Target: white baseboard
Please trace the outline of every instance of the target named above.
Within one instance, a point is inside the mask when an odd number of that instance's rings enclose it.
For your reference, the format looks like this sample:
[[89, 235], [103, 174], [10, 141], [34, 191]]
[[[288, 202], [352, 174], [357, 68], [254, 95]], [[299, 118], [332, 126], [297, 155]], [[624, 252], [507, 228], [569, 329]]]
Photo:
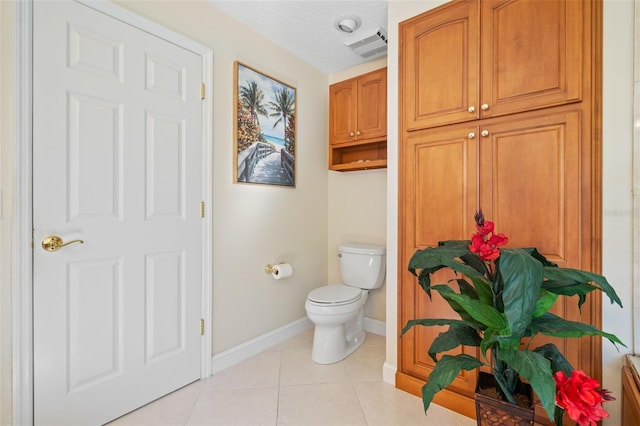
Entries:
[[257, 337], [213, 356], [211, 361], [212, 365], [212, 375], [226, 369], [259, 353], [312, 327], [313, 324], [305, 317], [272, 331]]
[[395, 386], [395, 378], [397, 370], [397, 366], [388, 362], [383, 363], [383, 381], [392, 385]]
[[[211, 373], [215, 374], [264, 351], [314, 326], [307, 317], [305, 317], [279, 328], [212, 356], [211, 363]], [[384, 322], [365, 317], [364, 323], [365, 331], [383, 336], [386, 336], [386, 326]], [[393, 376], [395, 380], [395, 366]]]
[[364, 320], [364, 325], [365, 331], [376, 334], [382, 336], [386, 336], [386, 323], [381, 321], [365, 317]]

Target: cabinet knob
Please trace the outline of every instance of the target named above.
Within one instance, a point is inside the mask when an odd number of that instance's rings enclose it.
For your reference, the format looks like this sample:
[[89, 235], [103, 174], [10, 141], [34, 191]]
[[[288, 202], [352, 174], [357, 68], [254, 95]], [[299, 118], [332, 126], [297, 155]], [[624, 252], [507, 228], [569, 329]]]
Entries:
[[476, 136], [474, 132], [470, 132], [468, 135], [468, 138], [471, 139], [475, 138], [475, 136]]
[[488, 110], [489, 109], [489, 105], [485, 103], [481, 105], [481, 109], [484, 111]]
[[350, 132], [349, 135], [351, 137], [355, 136], [354, 132]]
[[481, 133], [481, 134], [483, 137], [487, 137], [489, 135], [489, 131], [487, 130], [483, 130]]
[[361, 131], [358, 130], [356, 133], [356, 135], [360, 136], [361, 135]]
[[469, 106], [468, 108], [468, 112], [471, 113], [475, 112], [475, 106]]

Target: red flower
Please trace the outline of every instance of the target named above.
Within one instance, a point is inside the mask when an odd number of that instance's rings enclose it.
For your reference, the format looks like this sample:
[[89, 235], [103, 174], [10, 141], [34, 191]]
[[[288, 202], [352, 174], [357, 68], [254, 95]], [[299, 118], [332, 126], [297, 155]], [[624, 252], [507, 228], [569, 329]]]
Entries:
[[508, 242], [508, 238], [503, 234], [493, 234], [494, 228], [494, 223], [490, 221], [485, 221], [484, 216], [480, 216], [480, 221], [476, 216], [476, 227], [479, 231], [471, 236], [471, 243], [468, 247], [472, 253], [478, 253], [482, 261], [492, 261], [496, 259], [500, 256], [500, 252], [498, 248]]
[[483, 221], [482, 225], [478, 224], [476, 226], [477, 229], [480, 234], [484, 235], [488, 235], [488, 234], [493, 232], [494, 230], [494, 223], [490, 221]]
[[605, 417], [609, 417], [608, 413], [602, 408], [603, 396], [607, 396], [606, 400], [610, 400], [610, 395], [608, 391], [604, 390], [598, 390], [599, 385], [598, 381], [588, 376], [582, 370], [574, 370], [568, 379], [561, 370], [554, 374], [554, 378], [556, 383], [556, 404], [565, 410], [570, 419], [578, 423], [579, 426], [595, 426], [598, 421]]

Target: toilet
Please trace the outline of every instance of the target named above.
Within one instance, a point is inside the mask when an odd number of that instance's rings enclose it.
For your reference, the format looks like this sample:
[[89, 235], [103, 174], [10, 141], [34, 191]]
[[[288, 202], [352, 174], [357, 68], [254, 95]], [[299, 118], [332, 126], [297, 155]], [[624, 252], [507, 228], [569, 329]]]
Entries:
[[385, 248], [381, 246], [358, 243], [346, 243], [338, 246], [338, 253], [342, 284], [332, 284], [316, 288], [308, 294], [305, 306], [308, 318], [315, 326], [312, 353], [312, 361], [321, 364], [329, 364], [337, 362], [347, 357], [361, 346], [365, 339], [366, 335], [364, 328], [364, 307], [368, 298], [369, 291], [381, 287], [384, 281], [386, 265], [385, 256]]

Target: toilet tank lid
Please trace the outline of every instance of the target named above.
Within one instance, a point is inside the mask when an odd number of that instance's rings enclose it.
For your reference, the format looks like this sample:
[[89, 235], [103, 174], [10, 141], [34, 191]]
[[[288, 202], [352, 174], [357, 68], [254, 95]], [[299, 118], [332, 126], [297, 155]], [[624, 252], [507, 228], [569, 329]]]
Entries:
[[338, 251], [341, 252], [371, 255], [381, 255], [385, 254], [385, 247], [383, 246], [371, 244], [361, 243], [344, 243], [338, 246]]

